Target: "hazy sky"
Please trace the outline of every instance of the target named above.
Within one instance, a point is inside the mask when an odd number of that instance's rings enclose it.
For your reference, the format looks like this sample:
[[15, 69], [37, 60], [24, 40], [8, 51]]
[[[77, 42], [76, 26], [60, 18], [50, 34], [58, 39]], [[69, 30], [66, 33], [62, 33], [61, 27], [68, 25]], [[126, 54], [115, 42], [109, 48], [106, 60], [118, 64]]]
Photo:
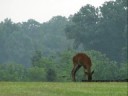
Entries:
[[90, 4], [95, 6], [96, 7], [101, 5], [106, 1], [111, 1], [109, 0], [0, 0], [0, 21], [2, 21], [6, 18], [11, 18], [13, 22], [19, 22], [26, 21], [31, 18], [32, 19], [34, 19], [38, 21], [39, 22], [43, 22], [47, 21], [53, 17], [54, 16], [55, 16], [59, 15], [68, 17], [68, 16], [77, 12], [78, 12], [81, 7], [87, 5], [85, 4]]

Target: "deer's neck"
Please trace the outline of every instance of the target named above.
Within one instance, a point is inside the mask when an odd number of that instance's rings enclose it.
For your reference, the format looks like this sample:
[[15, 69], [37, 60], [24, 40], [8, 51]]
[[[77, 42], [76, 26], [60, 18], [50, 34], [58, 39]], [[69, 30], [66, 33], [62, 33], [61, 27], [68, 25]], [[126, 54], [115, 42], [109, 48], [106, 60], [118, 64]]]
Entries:
[[91, 69], [92, 68], [88, 67], [86, 69], [88, 73], [91, 73]]

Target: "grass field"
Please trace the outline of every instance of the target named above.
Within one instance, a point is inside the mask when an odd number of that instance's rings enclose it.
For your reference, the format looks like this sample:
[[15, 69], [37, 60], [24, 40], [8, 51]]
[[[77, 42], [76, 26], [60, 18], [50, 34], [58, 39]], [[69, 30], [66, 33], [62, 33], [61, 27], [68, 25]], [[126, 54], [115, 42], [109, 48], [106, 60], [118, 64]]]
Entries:
[[72, 82], [54, 82], [56, 83], [50, 82], [52, 83], [48, 82], [0, 82], [0, 96], [128, 96], [128, 83], [126, 82], [93, 82], [83, 82], [85, 83], [79, 82], [74, 83]]

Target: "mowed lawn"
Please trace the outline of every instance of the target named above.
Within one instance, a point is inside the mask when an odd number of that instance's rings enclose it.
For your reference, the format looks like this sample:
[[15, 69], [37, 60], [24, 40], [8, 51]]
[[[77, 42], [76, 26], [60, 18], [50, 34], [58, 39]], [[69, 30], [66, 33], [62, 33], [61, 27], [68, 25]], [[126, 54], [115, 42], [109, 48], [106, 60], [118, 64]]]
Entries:
[[0, 96], [128, 96], [128, 86], [127, 82], [94, 82], [83, 82], [85, 83], [79, 82], [0, 82]]

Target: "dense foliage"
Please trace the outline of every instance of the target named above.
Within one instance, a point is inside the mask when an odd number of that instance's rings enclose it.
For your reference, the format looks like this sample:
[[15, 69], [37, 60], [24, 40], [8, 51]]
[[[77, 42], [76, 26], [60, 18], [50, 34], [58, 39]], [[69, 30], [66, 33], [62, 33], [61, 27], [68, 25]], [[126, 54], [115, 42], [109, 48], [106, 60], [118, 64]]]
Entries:
[[91, 49], [93, 50], [97, 50], [104, 53], [109, 57], [112, 59], [120, 62], [121, 61], [125, 58], [126, 49], [126, 45], [127, 33], [126, 35], [127, 27], [127, 9], [126, 0], [118, 0], [115, 2], [113, 1], [105, 2], [102, 7], [96, 8], [90, 5], [87, 5], [81, 8], [80, 11], [75, 14], [74, 15], [74, 16], [69, 19], [69, 22], [71, 22], [66, 28], [66, 34], [69, 39], [74, 39], [74, 47], [77, 48], [81, 43], [86, 51]]
[[[98, 9], [91, 5], [87, 5], [81, 8], [77, 13], [73, 15], [68, 18], [60, 16], [53, 17], [52, 19], [44, 23], [40, 23], [32, 19], [28, 20], [27, 22], [17, 23], [12, 22], [11, 19], [6, 19], [0, 23], [0, 80], [3, 81], [71, 81], [72, 58], [76, 53], [81, 51], [87, 54], [91, 57], [93, 64], [92, 68], [95, 72], [92, 79], [99, 79], [103, 80], [110, 79], [127, 79], [127, 54], [127, 9], [126, 0], [118, 0], [106, 2], [101, 6]], [[77, 74], [77, 80], [85, 79], [82, 68]]]

